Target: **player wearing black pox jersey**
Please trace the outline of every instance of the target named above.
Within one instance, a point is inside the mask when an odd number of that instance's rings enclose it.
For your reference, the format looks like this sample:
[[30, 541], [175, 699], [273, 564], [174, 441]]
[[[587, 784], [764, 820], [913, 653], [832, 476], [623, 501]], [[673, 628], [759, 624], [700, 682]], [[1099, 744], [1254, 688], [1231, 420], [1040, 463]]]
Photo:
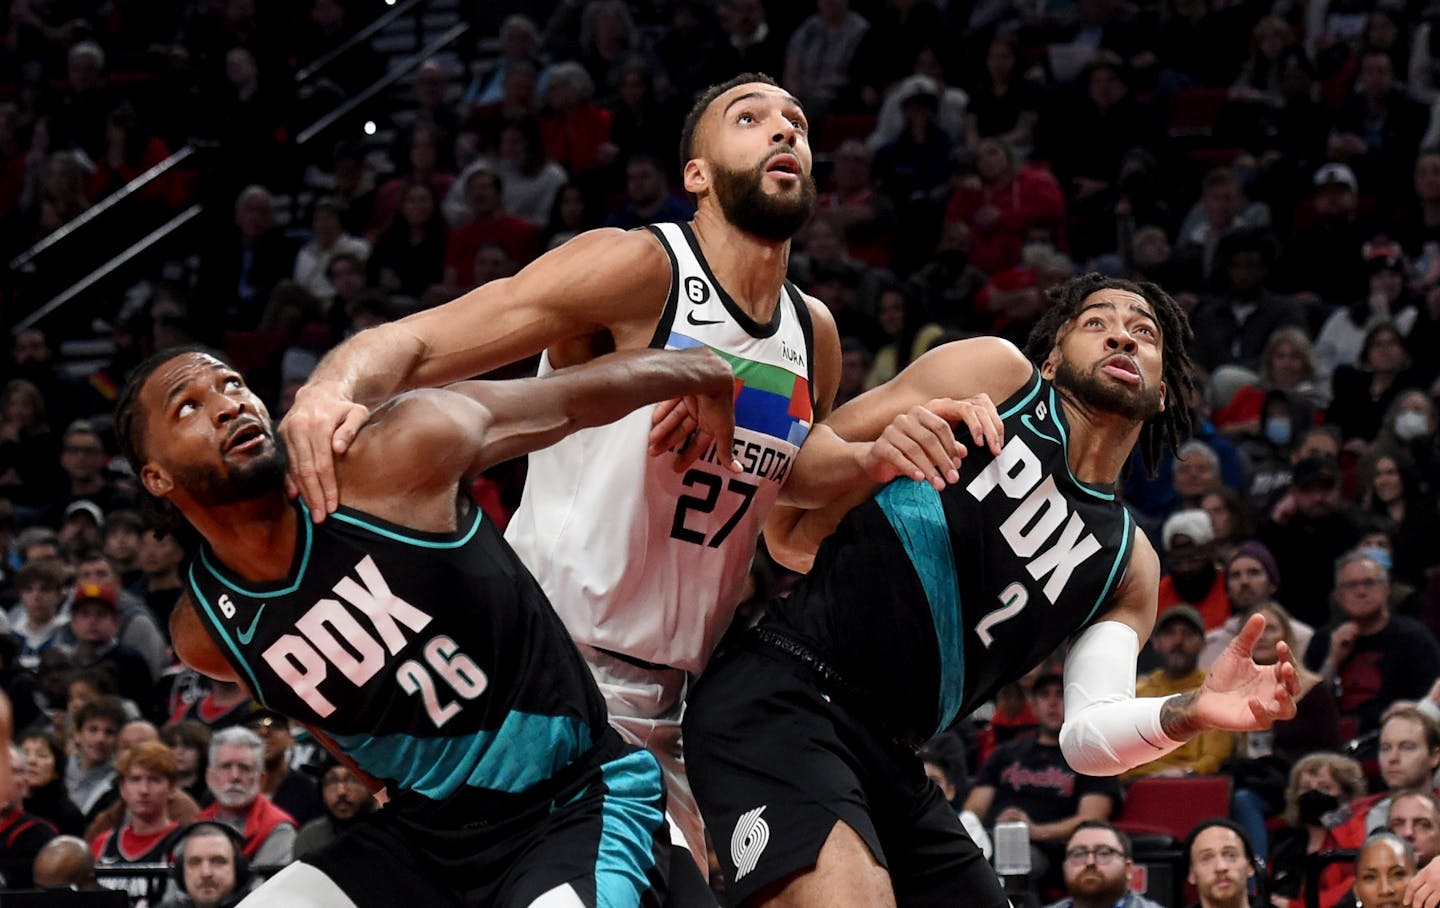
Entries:
[[[1161, 755], [1203, 729], [1254, 730], [1293, 715], [1298, 683], [1288, 650], [1275, 667], [1256, 666], [1249, 653], [1265, 624], [1253, 617], [1198, 690], [1169, 698], [1135, 699], [1135, 659], [1155, 620], [1159, 570], [1154, 550], [1115, 496], [1114, 484], [1137, 441], [1150, 463], [1189, 426], [1164, 404], [1193, 382], [1184, 348], [1190, 334], [1183, 311], [1160, 288], [1088, 275], [1058, 287], [1028, 346], [1029, 359], [1009, 343], [987, 337], [945, 345], [921, 357], [894, 380], [841, 408], [807, 440], [794, 469], [828, 480], [830, 504], [783, 515], [788, 532], [769, 537], [780, 558], [810, 573], [738, 647], [715, 658], [693, 692], [683, 734], [692, 783], [736, 904], [774, 906], [1006, 906], [998, 880], [912, 752], [919, 743], [968, 713], [1069, 639], [1061, 748], [1073, 768], [1092, 775], [1112, 775]], [[898, 478], [877, 491], [860, 447], [844, 440], [878, 435], [935, 467], [928, 482]], [[998, 424], [954, 435], [941, 417], [947, 398], [981, 394], [998, 401]], [[930, 432], [904, 431], [907, 416]]]
[[284, 451], [263, 405], [228, 366], [200, 350], [159, 353], [135, 371], [117, 409], [117, 431], [147, 492], [174, 505], [204, 539], [171, 622], [175, 651], [185, 662], [213, 677], [241, 682], [265, 705], [304, 723], [340, 758], [389, 797], [386, 806], [317, 854], [284, 869], [245, 902], [267, 908], [358, 905], [631, 906], [660, 904], [670, 863], [661, 775], [655, 756], [624, 744], [606, 721], [604, 703], [581, 657], [539, 587], [490, 521], [461, 494], [463, 480], [489, 465], [662, 399], [688, 395], [727, 446], [733, 429], [733, 379], [729, 365], [711, 352], [621, 352], [542, 379], [499, 383], [473, 382], [405, 394], [376, 409], [338, 467], [343, 484], [339, 510], [322, 525], [307, 520], [303, 502], [286, 500]]

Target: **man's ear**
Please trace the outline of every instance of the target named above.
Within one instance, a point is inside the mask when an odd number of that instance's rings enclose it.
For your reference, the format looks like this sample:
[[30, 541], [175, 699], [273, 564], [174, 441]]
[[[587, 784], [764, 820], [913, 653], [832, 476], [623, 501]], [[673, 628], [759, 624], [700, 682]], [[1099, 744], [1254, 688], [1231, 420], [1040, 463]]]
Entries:
[[165, 498], [174, 488], [174, 481], [168, 472], [151, 462], [147, 462], [141, 469], [139, 476], [142, 485], [149, 494], [157, 498]]
[[1159, 412], [1165, 412], [1168, 396], [1168, 386], [1163, 380], [1160, 384], [1160, 393]]
[[704, 190], [708, 190], [711, 184], [708, 161], [698, 158], [693, 158], [683, 167], [683, 185], [686, 192], [698, 197]]
[[1058, 344], [1047, 357], [1041, 365], [1040, 369], [1041, 377], [1048, 381], [1053, 381], [1058, 368]]

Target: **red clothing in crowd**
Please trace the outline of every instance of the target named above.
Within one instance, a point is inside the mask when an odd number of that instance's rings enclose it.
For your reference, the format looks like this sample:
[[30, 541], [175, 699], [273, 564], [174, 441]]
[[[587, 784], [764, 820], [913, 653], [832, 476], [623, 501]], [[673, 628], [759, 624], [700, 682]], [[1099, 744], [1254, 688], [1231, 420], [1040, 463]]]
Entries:
[[[1001, 187], [990, 188], [974, 183], [960, 186], [951, 197], [945, 217], [945, 221], [962, 221], [970, 226], [972, 233], [971, 264], [991, 275], [1018, 265], [1021, 259], [1021, 251], [1031, 228], [1038, 225], [1052, 225], [1057, 232], [1056, 245], [1062, 245], [1058, 233], [1066, 217], [1066, 208], [1061, 188], [1049, 170], [1026, 165], [1018, 170], [1013, 180]], [[993, 217], [981, 215], [992, 206], [995, 210]]]
[[540, 117], [541, 134], [549, 157], [568, 171], [572, 176], [586, 173], [601, 166], [600, 148], [609, 141], [613, 116], [611, 112], [591, 103], [568, 111], [547, 113]]
[[474, 282], [474, 260], [480, 248], [490, 243], [498, 244], [520, 268], [526, 265], [539, 254], [540, 235], [538, 229], [527, 221], [510, 215], [503, 215], [485, 223], [470, 222], [455, 229], [448, 239], [444, 265], [456, 272], [458, 285], [462, 288], [469, 288]]
[[[264, 794], [259, 794], [246, 815], [243, 831], [244, 845], [243, 851], [246, 856], [253, 859], [256, 853], [277, 826], [285, 822], [293, 826], [299, 826], [290, 814], [277, 806]], [[217, 820], [218, 803], [208, 807], [197, 816], [196, 820]]]
[[[1204, 620], [1207, 631], [1221, 627], [1231, 615], [1231, 611], [1224, 572], [1217, 571], [1212, 585], [1201, 602], [1195, 603], [1188, 603], [1197, 609]], [[1160, 581], [1158, 593], [1158, 614], [1162, 615], [1168, 609], [1182, 602], [1175, 589], [1171, 574], [1165, 574]]]

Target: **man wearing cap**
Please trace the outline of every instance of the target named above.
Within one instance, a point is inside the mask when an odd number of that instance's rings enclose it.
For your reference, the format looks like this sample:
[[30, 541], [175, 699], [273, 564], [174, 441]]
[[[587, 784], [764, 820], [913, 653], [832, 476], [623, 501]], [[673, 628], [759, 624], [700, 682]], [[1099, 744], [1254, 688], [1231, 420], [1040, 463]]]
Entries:
[[1109, 819], [1120, 799], [1120, 786], [1114, 777], [1098, 777], [1078, 774], [1066, 763], [1058, 741], [1064, 718], [1064, 692], [1061, 672], [1053, 671], [1038, 676], [1030, 692], [1030, 704], [1037, 718], [1036, 736], [1002, 744], [984, 761], [963, 807], [981, 818], [987, 828], [1003, 822], [1022, 822], [1027, 825], [1032, 849], [1032, 877], [1042, 881], [1053, 876], [1052, 882], [1059, 883], [1065, 841], [1082, 822]]
[[1161, 615], [1174, 606], [1181, 604], [1192, 606], [1199, 612], [1208, 631], [1220, 627], [1230, 616], [1231, 609], [1224, 578], [1216, 566], [1213, 546], [1214, 532], [1209, 513], [1199, 508], [1175, 511], [1165, 522], [1162, 529], [1162, 542], [1169, 572], [1161, 578], [1158, 596], [1158, 608]]
[[[1239, 544], [1225, 567], [1225, 581], [1231, 614], [1222, 625], [1207, 632], [1205, 645], [1199, 660], [1200, 667], [1207, 670], [1235, 637], [1247, 618], [1258, 608], [1271, 604], [1280, 585], [1280, 573], [1273, 556], [1263, 544], [1252, 540]], [[1296, 651], [1305, 653], [1314, 634], [1314, 628], [1292, 617], [1290, 621]]]
[[[1198, 668], [1199, 656], [1204, 644], [1206, 627], [1200, 613], [1192, 606], [1180, 604], [1159, 615], [1150, 645], [1162, 659], [1162, 667], [1136, 681], [1136, 697], [1166, 697], [1204, 683], [1206, 672]], [[1124, 774], [1127, 779], [1144, 776], [1173, 777], [1215, 774], [1234, 748], [1233, 734], [1222, 731], [1207, 731], [1196, 736], [1175, 750]]]
[[1308, 226], [1298, 229], [1286, 245], [1286, 254], [1279, 269], [1277, 289], [1286, 292], [1303, 294], [1311, 300], [1325, 303], [1310, 326], [1312, 331], [1317, 330], [1328, 307], [1348, 304], [1365, 292], [1365, 277], [1353, 264], [1371, 231], [1358, 215], [1359, 186], [1354, 173], [1346, 164], [1327, 163], [1314, 173], [1313, 218]]
[[98, 547], [101, 543], [101, 532], [104, 522], [104, 514], [98, 505], [87, 499], [81, 499], [70, 502], [64, 510], [58, 534], [60, 541], [70, 549]]
[[72, 602], [70, 631], [74, 638], [73, 657], [77, 668], [89, 668], [102, 665], [109, 668], [116, 680], [119, 694], [135, 703], [146, 714], [150, 709], [154, 682], [148, 664], [140, 653], [118, 641], [120, 621], [116, 588], [93, 583], [84, 583], [76, 587]]
[[1358, 525], [1340, 505], [1338, 464], [1330, 457], [1306, 457], [1295, 463], [1290, 490], [1276, 503], [1269, 519], [1258, 528], [1257, 537], [1272, 554], [1286, 583], [1277, 593], [1277, 599], [1292, 615], [1313, 626], [1320, 626], [1329, 620], [1329, 598], [1335, 582], [1332, 573], [1325, 568], [1355, 545], [1360, 535]]
[[[1379, 727], [1382, 714], [1396, 700], [1418, 700], [1426, 696], [1440, 672], [1440, 646], [1423, 624], [1410, 617], [1391, 613], [1388, 602], [1390, 589], [1389, 573], [1369, 551], [1359, 550], [1347, 553], [1335, 563], [1334, 577], [1340, 617], [1317, 632], [1305, 653], [1305, 664], [1335, 683], [1340, 714], [1356, 718], [1361, 734]], [[1311, 570], [1319, 573], [1318, 555]]]
[[294, 771], [291, 765], [291, 747], [294, 741], [288, 719], [274, 710], [260, 708], [251, 713], [242, 724], [256, 734], [264, 742], [263, 771], [261, 790], [276, 806], [290, 814], [299, 826], [322, 815], [323, 809], [321, 794], [314, 778], [304, 773]]
[[75, 582], [77, 586], [91, 584], [115, 590], [119, 622], [117, 637], [119, 643], [137, 652], [144, 658], [152, 678], [159, 677], [172, 664], [166, 635], [162, 634], [154, 615], [138, 595], [123, 588], [120, 574], [100, 549], [93, 548], [81, 552], [76, 560]]

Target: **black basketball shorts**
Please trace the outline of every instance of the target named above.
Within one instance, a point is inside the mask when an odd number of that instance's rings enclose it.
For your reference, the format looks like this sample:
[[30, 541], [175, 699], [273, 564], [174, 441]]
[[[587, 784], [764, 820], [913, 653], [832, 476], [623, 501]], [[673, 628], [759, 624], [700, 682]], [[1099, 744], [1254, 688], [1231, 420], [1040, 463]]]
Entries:
[[847, 707], [816, 670], [790, 655], [753, 640], [713, 660], [689, 698], [682, 732], [689, 778], [727, 878], [727, 899], [737, 906], [768, 885], [813, 867], [821, 848], [837, 822], [848, 824], [866, 843], [876, 859], [889, 872], [899, 908], [964, 905], [968, 908], [1007, 908], [999, 880], [913, 752], [889, 740]]

